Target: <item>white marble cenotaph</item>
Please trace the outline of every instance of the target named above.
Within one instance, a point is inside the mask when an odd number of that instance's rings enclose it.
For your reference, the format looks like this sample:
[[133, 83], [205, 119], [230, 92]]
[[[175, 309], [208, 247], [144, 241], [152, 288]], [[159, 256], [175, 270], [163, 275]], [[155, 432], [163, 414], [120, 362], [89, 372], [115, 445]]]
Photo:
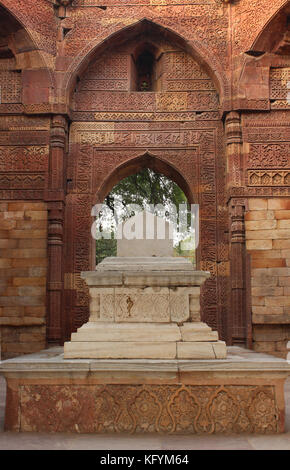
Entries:
[[119, 239], [117, 245], [117, 257], [108, 257], [97, 266], [95, 271], [83, 272], [81, 275], [89, 287], [90, 301], [90, 314], [89, 321], [72, 334], [70, 342], [64, 344], [64, 359], [87, 358], [102, 359], [226, 359], [226, 344], [218, 339], [218, 333], [200, 320], [200, 287], [210, 275], [208, 272], [196, 271], [190, 261], [181, 257], [173, 257], [173, 243], [170, 235], [171, 227], [166, 221], [164, 225], [164, 238], [160, 240], [157, 236], [157, 226], [162, 227], [162, 219], [143, 211], [130, 220], [128, 224], [121, 224], [117, 230], [137, 231], [137, 238], [130, 239], [130, 232], [126, 238]]

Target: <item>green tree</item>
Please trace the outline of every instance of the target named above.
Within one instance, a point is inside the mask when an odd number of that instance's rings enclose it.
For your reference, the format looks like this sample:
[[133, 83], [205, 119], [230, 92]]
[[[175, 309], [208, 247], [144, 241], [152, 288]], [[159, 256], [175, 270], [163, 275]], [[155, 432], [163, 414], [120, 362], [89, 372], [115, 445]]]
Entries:
[[102, 261], [107, 257], [113, 256], [117, 256], [117, 240], [112, 237], [111, 239], [107, 239], [101, 238], [96, 241], [96, 264], [98, 264]]
[[127, 177], [122, 180], [116, 185], [105, 199], [105, 203], [113, 210], [114, 197], [119, 196], [124, 207], [132, 203], [140, 205], [143, 209], [150, 204], [156, 205], [161, 204], [165, 206], [171, 203], [175, 204], [178, 208], [179, 204], [187, 204], [187, 199], [184, 193], [178, 185], [163, 175], [146, 168], [135, 174]]
[[[105, 199], [104, 203], [113, 211], [115, 198], [119, 201], [123, 208], [125, 213], [127, 205], [136, 204], [144, 209], [148, 209], [149, 204], [155, 206], [159, 204], [170, 209], [171, 204], [174, 204], [178, 210], [180, 204], [188, 204], [186, 196], [179, 186], [165, 176], [150, 169], [146, 168], [137, 173], [127, 177], [122, 180], [116, 185], [112, 189]], [[106, 256], [116, 256], [116, 240], [112, 239], [100, 239], [96, 241], [96, 260], [97, 264], [103, 260]], [[175, 250], [176, 256], [181, 256], [180, 243]], [[131, 216], [131, 213], [124, 216], [123, 220]], [[188, 222], [190, 225], [190, 212]], [[169, 211], [169, 220], [170, 218], [170, 210]], [[178, 217], [177, 224], [179, 223]]]

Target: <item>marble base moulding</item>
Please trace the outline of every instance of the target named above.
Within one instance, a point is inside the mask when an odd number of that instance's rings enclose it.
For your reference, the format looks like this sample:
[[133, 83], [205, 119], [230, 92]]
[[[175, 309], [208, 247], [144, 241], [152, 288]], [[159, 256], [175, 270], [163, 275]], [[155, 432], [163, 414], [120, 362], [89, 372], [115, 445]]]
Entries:
[[236, 347], [228, 347], [227, 359], [193, 360], [152, 360], [148, 359], [114, 360], [84, 359], [64, 360], [62, 347], [55, 347], [39, 353], [7, 360], [0, 363], [0, 372], [6, 377], [7, 387], [5, 430], [10, 431], [99, 433], [161, 433], [184, 434], [237, 433], [280, 433], [284, 431], [285, 406], [284, 401], [284, 382], [290, 371], [290, 365], [286, 360]]

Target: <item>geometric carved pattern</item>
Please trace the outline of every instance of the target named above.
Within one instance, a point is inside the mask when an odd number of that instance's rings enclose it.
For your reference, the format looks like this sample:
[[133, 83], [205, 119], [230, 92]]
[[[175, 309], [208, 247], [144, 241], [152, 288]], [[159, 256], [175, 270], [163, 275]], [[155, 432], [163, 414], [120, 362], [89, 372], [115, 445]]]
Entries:
[[270, 99], [274, 101], [271, 105], [271, 109], [285, 109], [290, 108], [290, 103], [287, 99], [289, 92], [288, 84], [290, 83], [290, 67], [286, 67], [282, 68], [270, 68]]
[[88, 69], [86, 76], [87, 79], [127, 79], [129, 71], [128, 63], [129, 59], [129, 55], [125, 54], [110, 54], [102, 57], [91, 65]]
[[290, 186], [290, 170], [281, 170], [248, 170], [248, 185], [251, 186]]
[[34, 189], [44, 189], [45, 183], [45, 176], [40, 174], [31, 174], [23, 173], [25, 174], [17, 173], [10, 174], [6, 173], [0, 173], [0, 189], [28, 189], [26, 190]]
[[276, 144], [251, 144], [249, 154], [247, 158], [247, 164], [248, 168], [268, 168], [290, 167], [290, 143], [278, 143]]
[[39, 147], [35, 146], [21, 147], [22, 146], [16, 147], [4, 146], [6, 147], [0, 147], [0, 171], [46, 171], [48, 164], [48, 157], [49, 151], [48, 147]]
[[166, 54], [165, 64], [166, 78], [169, 79], [209, 79], [207, 74], [194, 60], [190, 55], [184, 52], [174, 52]]
[[273, 433], [278, 431], [279, 414], [277, 410], [274, 387], [266, 385], [259, 386], [245, 385], [185, 385], [177, 384], [151, 385], [104, 384], [106, 385], [20, 385], [21, 431], [79, 432], [116, 433], [148, 433], [153, 432], [179, 434], [241, 432], [262, 433]]
[[0, 103], [21, 103], [21, 73], [9, 70], [0, 70]]

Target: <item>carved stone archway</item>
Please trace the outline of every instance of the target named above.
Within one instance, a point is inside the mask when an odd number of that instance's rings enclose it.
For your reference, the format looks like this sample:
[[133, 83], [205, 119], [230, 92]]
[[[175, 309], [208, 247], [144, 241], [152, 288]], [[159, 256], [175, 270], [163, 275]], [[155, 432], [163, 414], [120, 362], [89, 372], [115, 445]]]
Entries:
[[[197, 62], [177, 35], [167, 32], [167, 36], [161, 35], [163, 29], [143, 21], [139, 26], [145, 28], [144, 36], [134, 34], [117, 47], [114, 40], [103, 55], [92, 55], [92, 61], [83, 72], [72, 99], [72, 122], [70, 130], [70, 147], [68, 175], [71, 180], [66, 209], [67, 244], [65, 272], [66, 284], [66, 337], [88, 319], [88, 294], [79, 272], [92, 269], [94, 265], [91, 238], [91, 210], [96, 201], [101, 203], [114, 184], [126, 176], [146, 167], [155, 169], [175, 181], [184, 191], [190, 201], [200, 204], [200, 244], [198, 252], [198, 269], [210, 271], [211, 277], [207, 281], [202, 294], [202, 318], [212, 327], [218, 330], [221, 337], [225, 339], [227, 335], [229, 258], [228, 253], [228, 218], [225, 197], [225, 166], [223, 148], [223, 126], [220, 119], [218, 95], [214, 84], [203, 65], [204, 61]], [[154, 43], [159, 49], [160, 90], [156, 92], [134, 92], [130, 86], [132, 78], [132, 51], [148, 36], [148, 28], [154, 32]]]
[[184, 192], [188, 200], [189, 204], [193, 204], [197, 195], [193, 194], [190, 184], [188, 180], [188, 175], [182, 174], [171, 162], [170, 165], [165, 155], [160, 155], [150, 154], [148, 151], [143, 154], [131, 159], [127, 160], [112, 171], [102, 183], [97, 190], [96, 197], [96, 202], [102, 202], [116, 184], [123, 179], [140, 171], [143, 169], [148, 168], [165, 176], [176, 183]]

